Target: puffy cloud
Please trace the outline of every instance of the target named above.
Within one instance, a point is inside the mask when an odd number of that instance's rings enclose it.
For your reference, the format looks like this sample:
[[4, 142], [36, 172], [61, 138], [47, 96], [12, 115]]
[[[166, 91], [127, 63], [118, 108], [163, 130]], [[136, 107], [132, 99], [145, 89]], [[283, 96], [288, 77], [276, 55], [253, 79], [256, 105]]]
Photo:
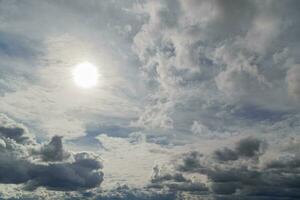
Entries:
[[[168, 156], [156, 152], [170, 152], [176, 143], [170, 140], [175, 139], [183, 144], [197, 143], [207, 135], [212, 135], [217, 145], [221, 135], [230, 136], [234, 133], [247, 133], [259, 129], [264, 133], [270, 131], [292, 134], [299, 132], [299, 77], [299, 2], [295, 0], [278, 1], [240, 0], [181, 0], [88, 2], [39, 2], [34, 0], [24, 3], [1, 1], [0, 56], [2, 63], [0, 69], [0, 91], [1, 97], [0, 106], [1, 110], [49, 134], [60, 133], [66, 136], [82, 135], [86, 130], [87, 136], [77, 138], [80, 145], [92, 146], [93, 141], [109, 158], [108, 176], [121, 182], [131, 178], [138, 184], [146, 182], [147, 171], [153, 164], [153, 160], [167, 160]], [[269, 158], [272, 150], [264, 150], [264, 142], [254, 138], [247, 138], [240, 141], [233, 147], [227, 146], [207, 155], [195, 152], [184, 154], [180, 164], [175, 166], [175, 171], [165, 174], [156, 169], [148, 190], [167, 189], [181, 193], [200, 191], [212, 199], [299, 198], [298, 182], [299, 155], [295, 147]], [[101, 165], [97, 158], [69, 152], [64, 148], [61, 137], [54, 136], [48, 144], [39, 145], [24, 126], [11, 121], [6, 117], [0, 116], [0, 168], [0, 183], [24, 183], [29, 190], [40, 186], [55, 190], [72, 190], [84, 188], [94, 188], [102, 182]], [[86, 58], [101, 65], [102, 86], [90, 92], [76, 91], [68, 81], [69, 67]], [[152, 199], [165, 197], [124, 188], [117, 188], [116, 195], [100, 196], [107, 199]], [[154, 135], [148, 136], [135, 132], [143, 128]], [[86, 124], [102, 124], [89, 132]], [[193, 181], [193, 174], [204, 176], [200, 182]], [[102, 133], [115, 137], [99, 136], [101, 143], [94, 138]], [[173, 194], [167, 198], [185, 199]], [[168, 144], [168, 151], [158, 146]], [[148, 146], [155, 147], [152, 152], [148, 151]], [[140, 129], [130, 128], [137, 125]], [[166, 136], [160, 133], [171, 133]]]
[[169, 174], [171, 173], [161, 173], [161, 171], [158, 166], [153, 167], [153, 172], [154, 172], [152, 177], [151, 182], [148, 187], [151, 188], [161, 189], [166, 188], [177, 193], [182, 191], [197, 192], [205, 192], [208, 190], [204, 183], [198, 182], [193, 181], [188, 178], [184, 177], [183, 174], [179, 173]]
[[17, 123], [5, 115], [1, 113], [0, 114], [0, 137], [9, 138], [13, 140], [18, 143], [23, 144], [29, 144], [33, 142], [32, 140], [32, 136], [29, 133], [28, 129], [23, 125], [19, 123]]
[[238, 159], [238, 155], [236, 151], [233, 150], [226, 147], [225, 148], [221, 150], [217, 150], [214, 152], [216, 159], [220, 160], [221, 161], [236, 160]]
[[[177, 171], [170, 171], [161, 176], [158, 166], [154, 170], [153, 182], [157, 185], [163, 185], [172, 191], [172, 187], [168, 187], [170, 180], [178, 184], [184, 182], [187, 187], [189, 182], [193, 182], [191, 178], [197, 175], [205, 176], [198, 184], [203, 186], [202, 193], [189, 193], [190, 198], [227, 199], [296, 199], [300, 198], [300, 191], [298, 186], [300, 179], [298, 173], [299, 163], [299, 149], [283, 148], [277, 149], [276, 157], [269, 157], [275, 147], [270, 146], [266, 151], [260, 153], [260, 149], [264, 147], [264, 143], [260, 139], [254, 138], [245, 138], [238, 141], [234, 149], [226, 148], [222, 150], [218, 150], [211, 154], [196, 156], [200, 153], [194, 152], [186, 154], [181, 158], [185, 167], [182, 171], [182, 164], [175, 163]], [[292, 145], [286, 144], [286, 146], [294, 146]], [[277, 145], [275, 142], [271, 145]]]
[[191, 172], [194, 171], [198, 171], [202, 166], [200, 162], [200, 158], [204, 155], [197, 153], [199, 152], [194, 151], [184, 156], [183, 160], [183, 164], [178, 166], [178, 169], [181, 171], [187, 171]]
[[[143, 76], [148, 82], [149, 89], [156, 94], [150, 96], [149, 105], [145, 108], [138, 121], [141, 126], [154, 129], [167, 127], [179, 132], [208, 132], [204, 127], [212, 128], [207, 122], [209, 119], [215, 122], [213, 126], [222, 130], [231, 129], [241, 132], [246, 128], [251, 129], [259, 128], [257, 121], [265, 121], [265, 117], [249, 124], [246, 116], [235, 116], [235, 109], [243, 107], [251, 107], [257, 110], [270, 111], [270, 115], [276, 116], [276, 112], [284, 112], [291, 113], [295, 109], [299, 109], [298, 103], [293, 98], [297, 92], [297, 71], [292, 63], [297, 63], [299, 45], [297, 41], [299, 18], [295, 8], [300, 6], [298, 2], [291, 0], [285, 2], [275, 1], [271, 3], [267, 1], [238, 1], [232, 0], [224, 1], [192, 1], [166, 1], [148, 2], [136, 9], [150, 17], [135, 36], [133, 48], [142, 63]], [[165, 126], [165, 121], [172, 122], [172, 126]], [[194, 121], [204, 126], [201, 126], [192, 125]], [[236, 121], [241, 125], [235, 125]]]
[[56, 163], [45, 165], [40, 165], [36, 164], [32, 166], [28, 171], [29, 177], [28, 181], [26, 185], [26, 189], [33, 189], [36, 187], [43, 186], [55, 190], [75, 190], [89, 188], [93, 188], [99, 186], [103, 180], [103, 173], [98, 170], [102, 168], [102, 164], [96, 159], [88, 156], [90, 155], [86, 153], [75, 154], [75, 161], [71, 163]]
[[252, 138], [247, 138], [240, 140], [237, 146], [236, 147], [236, 152], [240, 155], [246, 157], [253, 157], [259, 153], [262, 147], [262, 141], [258, 140], [260, 139]]
[[[41, 186], [53, 190], [73, 190], [89, 188], [93, 188], [99, 186], [103, 180], [102, 165], [99, 158], [89, 153], [74, 153], [73, 160], [66, 160], [70, 155], [64, 151], [62, 142], [60, 136], [54, 136], [49, 144], [45, 144], [40, 147], [30, 135], [25, 126], [14, 122], [5, 115], [1, 115], [0, 132], [2, 147], [0, 154], [0, 183], [7, 184], [24, 184], [26, 190], [31, 190]], [[37, 156], [42, 159], [36, 159]], [[60, 161], [58, 162], [49, 162], [51, 161]]]
[[236, 145], [235, 149], [231, 149], [226, 147], [225, 148], [220, 150], [215, 150], [214, 155], [217, 160], [224, 161], [237, 160], [240, 158], [254, 158], [262, 154], [265, 147], [264, 143], [260, 140], [255, 138], [250, 137], [242, 139], [236, 144]]
[[257, 94], [258, 97], [262, 96], [264, 92], [270, 90], [270, 84], [266, 80], [263, 74], [260, 74], [256, 65], [250, 64], [253, 62], [253, 58], [246, 58], [242, 55], [237, 55], [236, 59], [231, 56], [226, 57], [227, 52], [223, 52], [229, 50], [225, 49], [220, 48], [218, 54], [222, 55], [224, 61], [228, 66], [227, 70], [221, 71], [217, 77], [215, 78], [218, 89], [223, 92], [223, 93], [234, 101], [238, 100], [238, 101], [242, 100], [244, 102], [249, 103], [253, 103], [246, 101], [254, 99], [253, 94]]
[[63, 137], [58, 136], [54, 136], [49, 143], [43, 146], [40, 151], [41, 156], [43, 161], [60, 161], [64, 160], [70, 156], [70, 154], [63, 149], [62, 138]]

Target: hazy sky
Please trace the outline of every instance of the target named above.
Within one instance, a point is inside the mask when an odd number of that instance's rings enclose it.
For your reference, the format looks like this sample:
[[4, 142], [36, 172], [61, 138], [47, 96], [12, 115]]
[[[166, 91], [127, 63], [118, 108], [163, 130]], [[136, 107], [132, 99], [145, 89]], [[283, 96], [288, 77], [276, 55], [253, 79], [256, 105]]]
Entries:
[[[149, 200], [300, 200], [300, 54], [300, 1], [296, 0], [78, 0], [0, 0], [0, 199], [42, 199]], [[78, 66], [87, 64], [93, 69], [78, 72]], [[92, 81], [91, 87], [85, 87], [86, 81]]]

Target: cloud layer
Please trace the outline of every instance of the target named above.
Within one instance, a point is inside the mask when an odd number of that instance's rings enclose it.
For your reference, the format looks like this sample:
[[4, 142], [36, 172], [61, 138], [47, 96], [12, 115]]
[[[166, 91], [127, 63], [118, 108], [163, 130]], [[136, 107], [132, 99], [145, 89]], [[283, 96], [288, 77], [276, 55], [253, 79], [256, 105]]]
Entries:
[[[42, 1], [34, 0], [27, 1], [1, 0], [0, 8], [0, 114], [0, 142], [0, 182], [3, 190], [21, 191], [20, 199], [29, 191], [39, 195], [36, 199], [63, 199], [273, 199], [299, 199], [299, 145], [300, 117], [299, 113], [300, 85], [300, 45], [299, 41], [300, 29], [299, 0], [162, 0], [158, 1], [130, 0], [97, 1], [91, 0]], [[71, 77], [72, 67], [86, 61], [93, 63], [101, 75], [98, 86], [90, 90], [83, 90], [76, 87]], [[99, 157], [99, 151], [104, 157], [105, 169]], [[65, 144], [57, 134], [64, 136]], [[88, 149], [95, 152], [80, 152]], [[152, 176], [149, 169], [154, 166]], [[110, 188], [103, 188], [106, 183]], [[170, 161], [170, 165], [163, 164]]]

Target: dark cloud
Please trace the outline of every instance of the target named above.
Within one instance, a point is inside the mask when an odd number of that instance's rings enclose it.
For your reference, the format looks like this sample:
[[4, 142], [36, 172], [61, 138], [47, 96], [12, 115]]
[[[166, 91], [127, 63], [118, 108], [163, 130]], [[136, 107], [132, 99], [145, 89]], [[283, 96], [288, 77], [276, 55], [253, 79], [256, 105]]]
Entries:
[[99, 186], [103, 180], [103, 173], [98, 171], [102, 167], [101, 163], [93, 158], [89, 158], [87, 153], [83, 153], [75, 155], [75, 161], [71, 163], [56, 163], [45, 165], [38, 165], [36, 164], [31, 167], [28, 172], [30, 178], [26, 185], [26, 189], [33, 189], [36, 187], [43, 186], [49, 189], [58, 190], [74, 190], [92, 188]]
[[236, 160], [238, 159], [238, 155], [236, 151], [233, 150], [226, 147], [220, 150], [216, 150], [214, 153], [215, 158], [218, 160], [223, 161]]
[[167, 173], [162, 173], [158, 166], [153, 167], [153, 174], [151, 179], [151, 183], [147, 186], [150, 188], [154, 188], [159, 189], [167, 188], [171, 191], [178, 192], [182, 191], [197, 192], [205, 192], [209, 189], [202, 183], [198, 182], [194, 182], [188, 178], [184, 177], [182, 173], [177, 173], [177, 172], [173, 174]]
[[263, 150], [263, 142], [260, 140], [256, 138], [249, 137], [241, 140], [237, 143], [235, 149], [231, 149], [226, 147], [220, 150], [216, 150], [214, 153], [214, 155], [217, 160], [224, 161], [237, 160], [240, 158], [252, 158], [259, 155]]
[[160, 174], [160, 170], [158, 166], [155, 166], [153, 169], [153, 175], [151, 181], [153, 183], [159, 183], [163, 181], [168, 181], [173, 180], [177, 182], [186, 182], [187, 180], [181, 173], [171, 174]]
[[0, 127], [0, 134], [4, 137], [6, 137], [14, 140], [18, 143], [20, 143], [27, 142], [29, 138], [30, 137], [25, 136], [24, 133], [24, 129], [19, 127], [14, 128], [12, 127]]
[[7, 116], [0, 113], [0, 137], [9, 138], [20, 144], [30, 144], [34, 142], [32, 139], [32, 135], [30, 135], [26, 127], [21, 124], [19, 124], [15, 122], [9, 118]]
[[43, 145], [43, 146], [40, 151], [41, 157], [43, 161], [62, 161], [69, 157], [71, 155], [63, 149], [62, 138], [63, 137], [58, 136], [54, 136], [48, 144]]
[[236, 147], [236, 151], [238, 154], [238, 155], [246, 157], [253, 157], [258, 154], [261, 149], [261, 145], [262, 143], [259, 139], [253, 138], [250, 137], [250, 138], [243, 139], [239, 141]]
[[[38, 144], [32, 142], [28, 143], [23, 141], [34, 141], [34, 139], [29, 137], [27, 130], [23, 125], [15, 123], [14, 121], [3, 115], [0, 127], [1, 132], [0, 136], [2, 143], [0, 155], [0, 183], [9, 184], [17, 184], [24, 183], [27, 190], [32, 190], [41, 186], [53, 190], [72, 190], [92, 188], [99, 186], [103, 180], [102, 165], [97, 157], [89, 153], [76, 153], [72, 156], [74, 160], [67, 160], [71, 155], [64, 150], [61, 137], [55, 136], [51, 139], [50, 143], [42, 145], [40, 148]], [[36, 157], [41, 158], [42, 163]]]
[[200, 162], [200, 159], [203, 155], [195, 151], [194, 151], [190, 153], [185, 155], [183, 159], [183, 164], [178, 166], [178, 169], [181, 171], [187, 171], [191, 172], [198, 171], [202, 166]]
[[[190, 197], [214, 199], [280, 199], [286, 199], [295, 200], [300, 198], [300, 191], [299, 186], [300, 182], [299, 169], [300, 165], [299, 158], [299, 149], [293, 151], [293, 153], [289, 152], [282, 152], [285, 158], [281, 157], [274, 159], [268, 158], [269, 148], [264, 151], [260, 151], [263, 145], [262, 140], [252, 137], [248, 137], [237, 142], [235, 148], [231, 149], [227, 148], [215, 151], [214, 154], [202, 155], [196, 152], [192, 152], [188, 154], [184, 154], [182, 160], [183, 164], [176, 164], [177, 171], [161, 174], [158, 167], [154, 167], [154, 174], [151, 183], [158, 188], [166, 187], [170, 190], [176, 188], [177, 191], [189, 191]], [[191, 174], [195, 174], [202, 175], [207, 177], [207, 182], [202, 181], [198, 183], [189, 178]], [[196, 194], [191, 191], [197, 191]]]

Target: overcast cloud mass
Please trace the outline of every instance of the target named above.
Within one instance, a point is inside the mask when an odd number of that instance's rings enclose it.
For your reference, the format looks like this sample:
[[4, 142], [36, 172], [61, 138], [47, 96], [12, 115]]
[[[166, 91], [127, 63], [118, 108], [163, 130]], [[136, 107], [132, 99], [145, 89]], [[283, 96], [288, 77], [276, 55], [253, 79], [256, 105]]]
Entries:
[[[300, 1], [296, 0], [72, 0], [0, 0], [0, 199], [39, 199], [137, 200], [300, 200], [300, 42]], [[92, 63], [98, 71], [97, 84], [90, 88], [79, 87], [73, 80], [74, 66], [86, 62]]]

